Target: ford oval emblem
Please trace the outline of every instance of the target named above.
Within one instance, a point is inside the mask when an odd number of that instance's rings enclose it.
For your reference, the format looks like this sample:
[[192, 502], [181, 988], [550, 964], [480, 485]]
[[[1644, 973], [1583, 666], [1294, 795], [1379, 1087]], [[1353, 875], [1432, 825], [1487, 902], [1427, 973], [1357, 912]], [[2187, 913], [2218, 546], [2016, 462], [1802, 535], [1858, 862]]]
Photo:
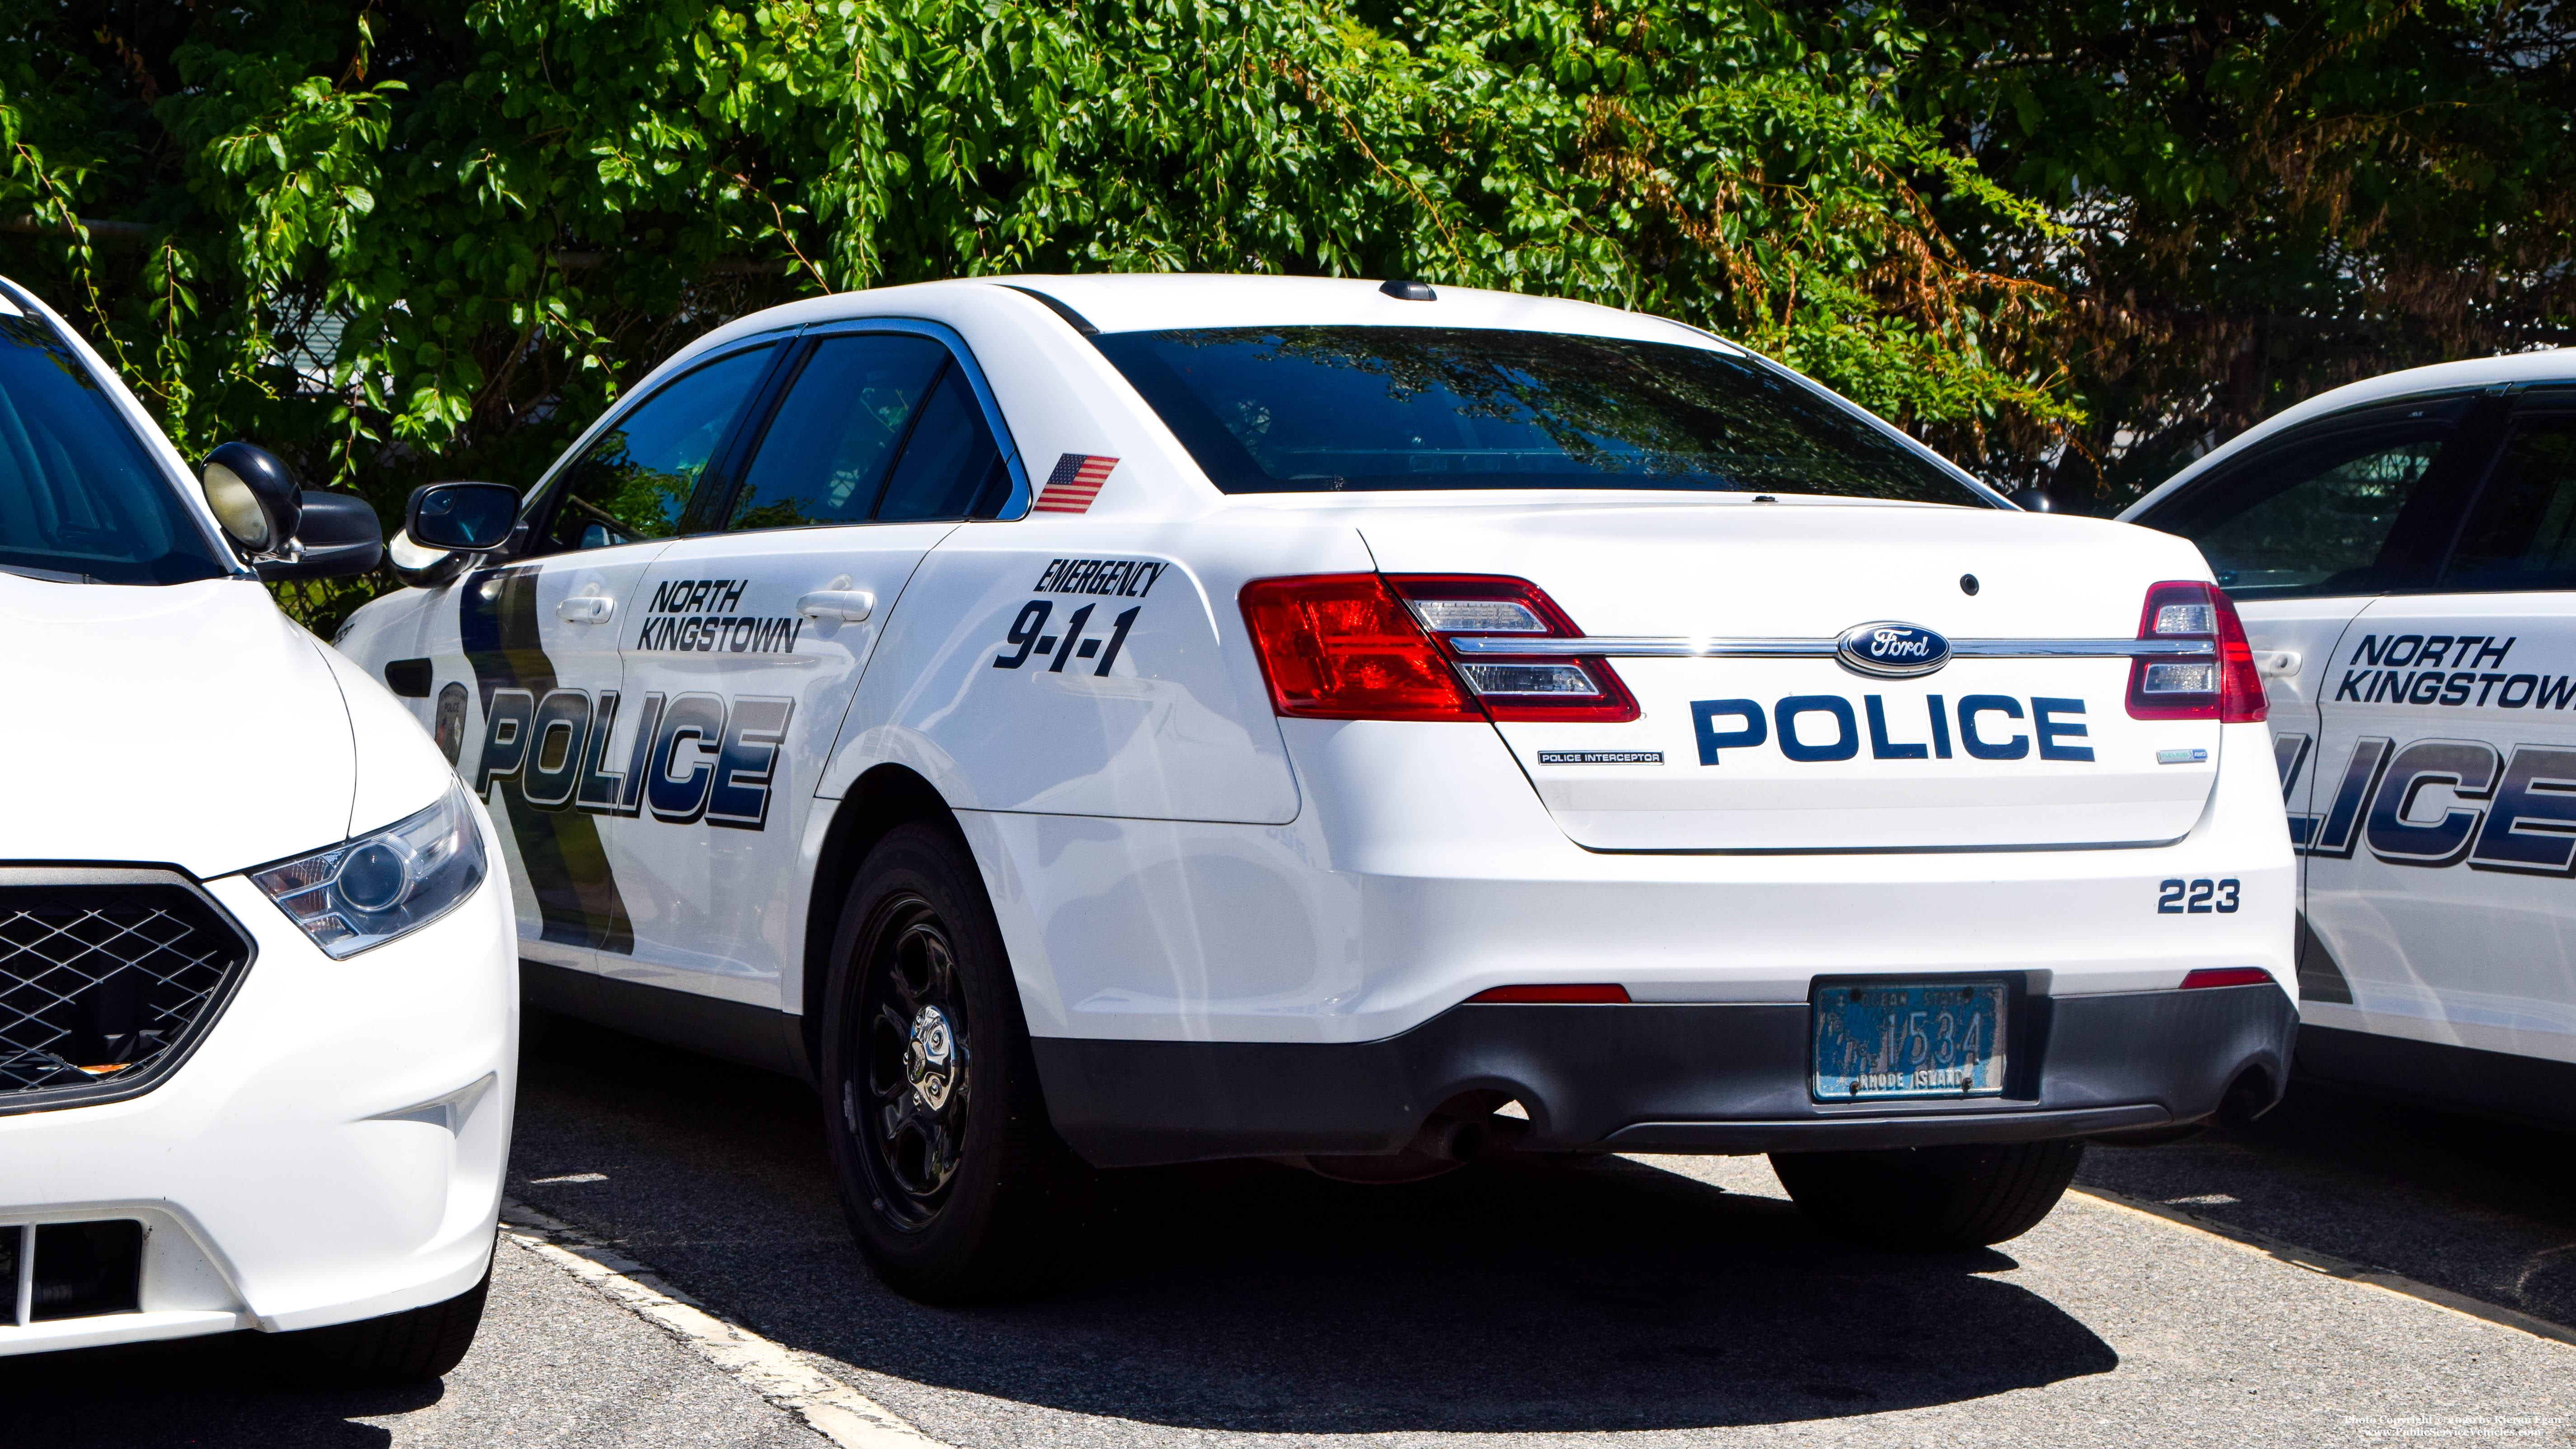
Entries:
[[1837, 657], [1848, 668], [1865, 675], [1890, 678], [1925, 676], [1942, 668], [1951, 656], [1950, 644], [1944, 636], [1920, 626], [1891, 622], [1878, 622], [1856, 626], [1845, 631], [1837, 641]]

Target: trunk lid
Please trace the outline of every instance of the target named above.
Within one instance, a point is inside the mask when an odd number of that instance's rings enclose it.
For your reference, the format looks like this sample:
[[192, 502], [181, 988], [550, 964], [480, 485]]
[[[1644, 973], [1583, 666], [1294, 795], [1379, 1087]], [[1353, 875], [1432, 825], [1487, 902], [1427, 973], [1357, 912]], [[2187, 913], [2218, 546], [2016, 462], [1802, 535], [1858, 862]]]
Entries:
[[[1640, 717], [1628, 723], [1505, 722], [1497, 726], [1561, 828], [1588, 849], [1659, 851], [1937, 850], [2136, 845], [2180, 838], [2200, 817], [2215, 781], [2222, 729], [2214, 720], [2136, 720], [2127, 711], [2128, 657], [1982, 657], [1969, 652], [1918, 678], [1873, 678], [1831, 657], [1612, 657], [1609, 663], [1638, 701]], [[1889, 621], [1931, 630], [1970, 652], [1989, 641], [2134, 641], [2150, 584], [2208, 575], [2189, 543], [2143, 529], [2095, 520], [1956, 508], [1731, 498], [1685, 504], [1526, 503], [1357, 509], [1354, 520], [1386, 574], [1509, 574], [1538, 584], [1590, 639], [1697, 641], [1696, 648], [1780, 640], [1827, 645], [1858, 625]]]

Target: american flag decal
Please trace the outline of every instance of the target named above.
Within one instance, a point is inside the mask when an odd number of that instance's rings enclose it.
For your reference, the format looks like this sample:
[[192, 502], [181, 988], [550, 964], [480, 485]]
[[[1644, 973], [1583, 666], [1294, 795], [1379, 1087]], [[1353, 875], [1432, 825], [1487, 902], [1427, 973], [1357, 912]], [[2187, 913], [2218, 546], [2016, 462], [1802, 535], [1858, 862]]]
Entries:
[[1081, 514], [1087, 511], [1119, 459], [1066, 453], [1062, 455], [1034, 503], [1033, 511]]

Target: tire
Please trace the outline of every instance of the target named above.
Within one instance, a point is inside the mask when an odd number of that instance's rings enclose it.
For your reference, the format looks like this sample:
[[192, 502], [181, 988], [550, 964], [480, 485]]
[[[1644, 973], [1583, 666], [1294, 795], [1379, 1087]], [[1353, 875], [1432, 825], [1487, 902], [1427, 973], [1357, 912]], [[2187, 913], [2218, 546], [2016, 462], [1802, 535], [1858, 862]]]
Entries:
[[1071, 1215], [1083, 1173], [1048, 1123], [1015, 984], [980, 875], [962, 841], [940, 826], [915, 822], [891, 831], [866, 857], [842, 908], [825, 995], [821, 1069], [828, 1145], [846, 1215], [864, 1257], [885, 1285], [919, 1302], [952, 1303], [1005, 1296], [1030, 1286], [1051, 1233]]
[[1951, 1146], [1869, 1151], [1772, 1154], [1771, 1166], [1803, 1214], [1836, 1237], [1879, 1247], [1917, 1251], [1951, 1250], [1999, 1244], [2032, 1229], [2056, 1206], [2081, 1161], [2084, 1143], [2073, 1139], [2015, 1144]]
[[282, 1335], [277, 1345], [288, 1357], [297, 1376], [311, 1382], [344, 1387], [383, 1387], [407, 1385], [443, 1377], [454, 1369], [470, 1349], [483, 1315], [491, 1282], [491, 1267], [473, 1288], [451, 1299], [390, 1315]]

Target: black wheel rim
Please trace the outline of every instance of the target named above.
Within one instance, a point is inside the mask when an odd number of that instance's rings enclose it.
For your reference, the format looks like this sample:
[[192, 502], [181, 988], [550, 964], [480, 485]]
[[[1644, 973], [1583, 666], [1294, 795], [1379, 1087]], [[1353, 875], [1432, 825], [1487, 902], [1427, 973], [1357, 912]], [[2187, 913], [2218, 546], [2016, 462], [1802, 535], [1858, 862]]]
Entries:
[[927, 1227], [946, 1204], [964, 1153], [971, 1089], [968, 1054], [969, 1022], [956, 953], [945, 924], [926, 900], [909, 894], [886, 904], [860, 955], [856, 1009], [848, 1023], [840, 1090], [843, 1124], [854, 1140], [875, 1210], [889, 1225], [911, 1232]]

